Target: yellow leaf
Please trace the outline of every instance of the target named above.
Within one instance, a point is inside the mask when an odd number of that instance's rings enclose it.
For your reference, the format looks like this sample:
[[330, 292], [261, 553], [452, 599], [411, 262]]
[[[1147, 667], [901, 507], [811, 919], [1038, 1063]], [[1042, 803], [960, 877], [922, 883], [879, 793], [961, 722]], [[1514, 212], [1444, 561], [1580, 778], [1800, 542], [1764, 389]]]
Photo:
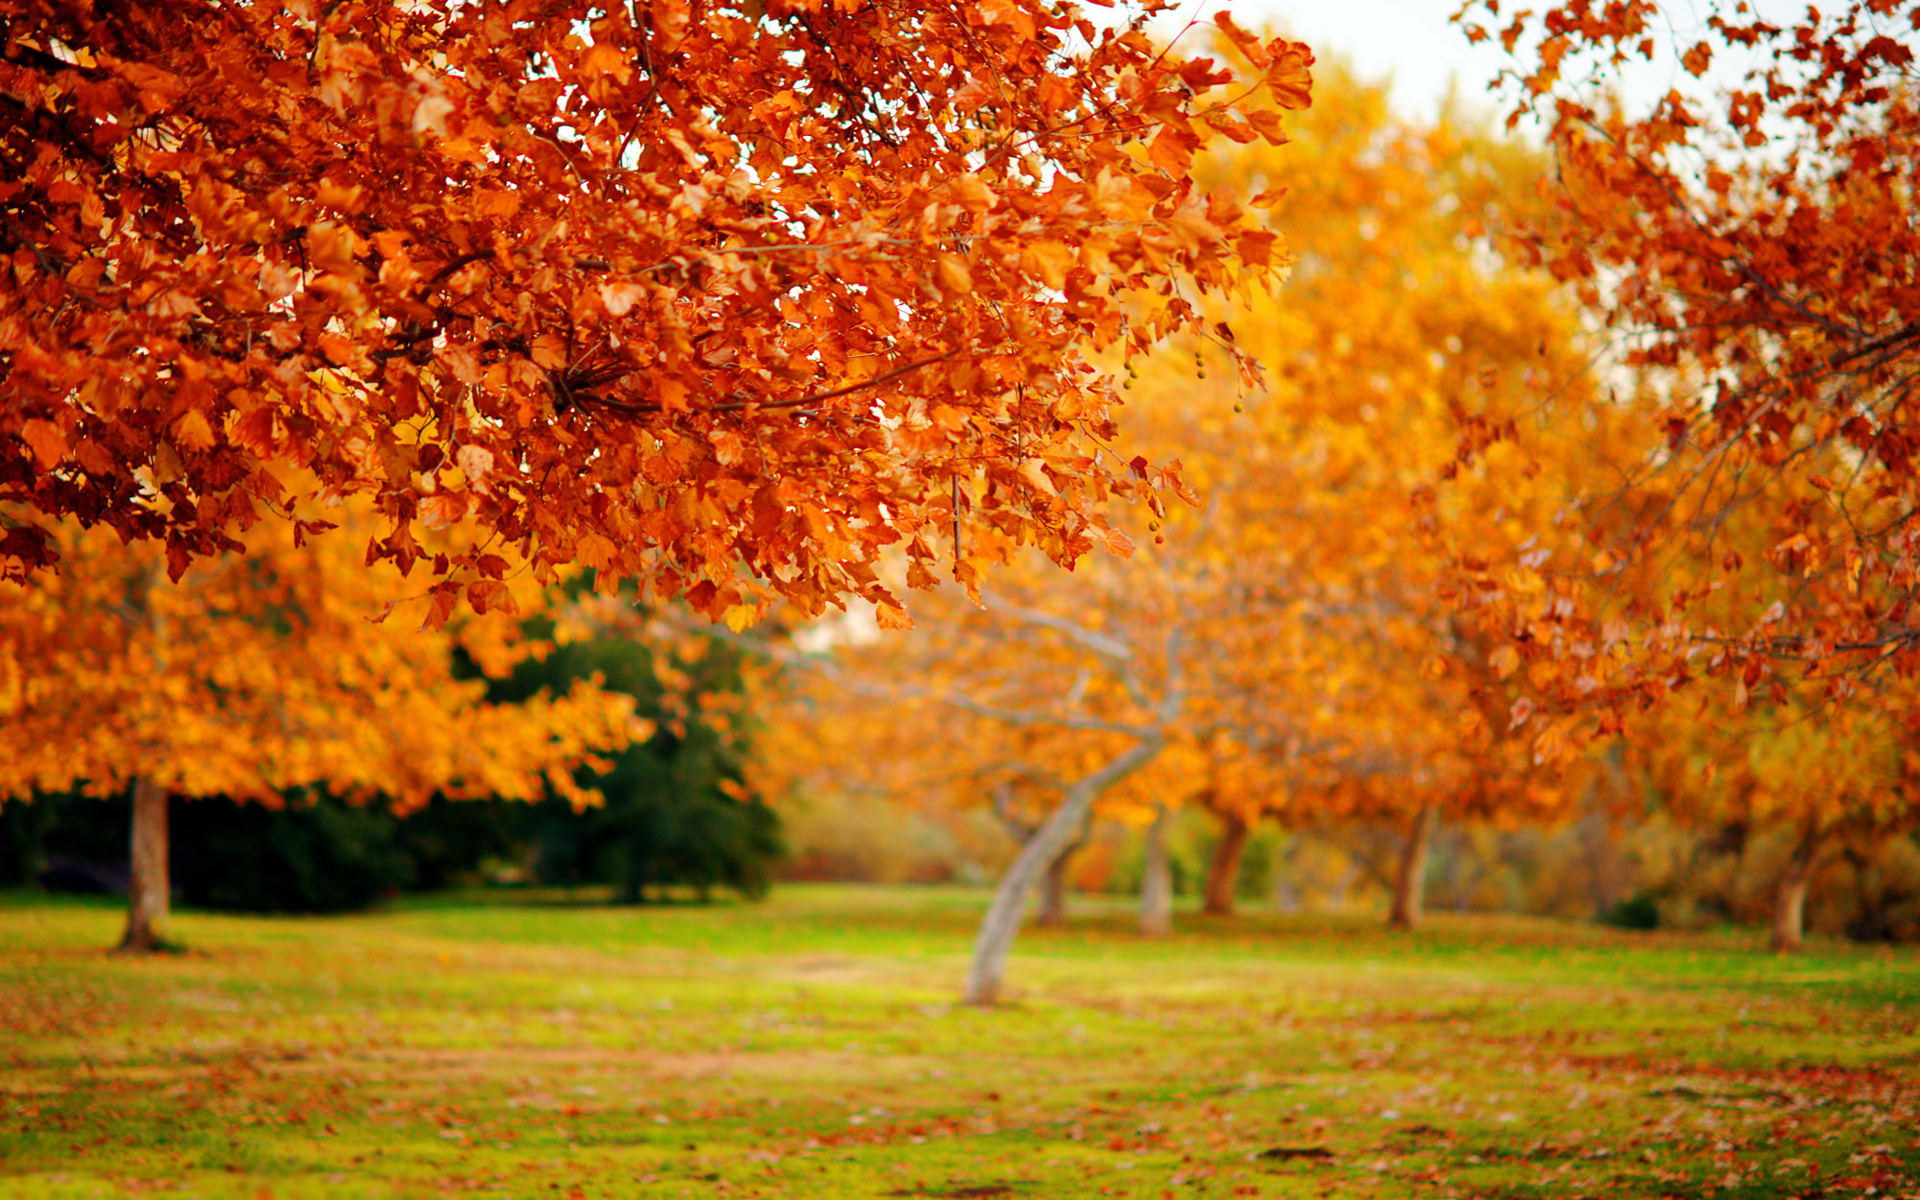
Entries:
[[1520, 666], [1520, 657], [1518, 652], [1511, 644], [1501, 647], [1490, 656], [1490, 663], [1500, 678], [1505, 679], [1511, 676]]

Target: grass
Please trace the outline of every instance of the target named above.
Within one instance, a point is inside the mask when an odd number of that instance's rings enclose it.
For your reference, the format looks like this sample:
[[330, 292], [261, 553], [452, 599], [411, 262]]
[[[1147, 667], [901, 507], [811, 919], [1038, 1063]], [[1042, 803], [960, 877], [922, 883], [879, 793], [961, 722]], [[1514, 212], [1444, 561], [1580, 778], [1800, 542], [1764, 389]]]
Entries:
[[160, 1192], [207, 1197], [574, 1196], [1246, 1196], [1920, 1197], [1920, 952], [1824, 943], [1794, 959], [1765, 955], [1755, 934], [1641, 934], [1534, 920], [1441, 916], [1413, 936], [1328, 918], [1184, 919], [1177, 937], [1151, 942], [1131, 934], [1124, 911], [1097, 907], [1066, 931], [1026, 931], [1011, 969], [1012, 1002], [988, 1012], [953, 1005], [984, 894], [957, 890], [789, 886], [761, 905], [618, 909], [537, 896], [440, 898], [344, 919], [178, 915], [171, 930], [190, 950], [147, 960], [109, 956], [121, 915], [107, 904], [0, 897], [0, 1195], [33, 1199]]

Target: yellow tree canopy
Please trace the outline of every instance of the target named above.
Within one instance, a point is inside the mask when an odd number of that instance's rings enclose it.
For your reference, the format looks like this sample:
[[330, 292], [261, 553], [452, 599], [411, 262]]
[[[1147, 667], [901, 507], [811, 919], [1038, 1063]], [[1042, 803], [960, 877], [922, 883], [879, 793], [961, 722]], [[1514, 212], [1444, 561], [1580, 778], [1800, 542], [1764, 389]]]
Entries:
[[[528, 649], [504, 612], [473, 618], [455, 630], [427, 631], [398, 616], [382, 623], [383, 604], [406, 587], [397, 570], [365, 566], [348, 538], [326, 538], [295, 548], [277, 522], [251, 530], [246, 552], [197, 561], [177, 582], [169, 582], [163, 546], [121, 543], [111, 532], [62, 526], [61, 568], [0, 585], [0, 797], [76, 788], [101, 795], [142, 777], [184, 796], [227, 795], [276, 803], [283, 791], [312, 785], [355, 797], [383, 794], [402, 806], [424, 803], [433, 793], [535, 799], [549, 785], [583, 803], [570, 771], [597, 750], [619, 747], [638, 731], [628, 698], [589, 687], [515, 706], [483, 703], [484, 680], [455, 677], [456, 646], [485, 667], [500, 670]], [[329, 515], [350, 526], [366, 514], [349, 507]]]

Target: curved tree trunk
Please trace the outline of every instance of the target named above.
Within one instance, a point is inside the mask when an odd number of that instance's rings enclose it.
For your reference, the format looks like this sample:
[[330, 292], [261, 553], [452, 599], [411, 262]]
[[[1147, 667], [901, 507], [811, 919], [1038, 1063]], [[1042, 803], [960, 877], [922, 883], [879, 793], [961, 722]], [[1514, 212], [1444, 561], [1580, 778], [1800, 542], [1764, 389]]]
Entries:
[[1415, 817], [1406, 839], [1396, 880], [1389, 926], [1395, 929], [1413, 929], [1422, 917], [1424, 885], [1432, 836], [1438, 820], [1438, 809], [1430, 804], [1423, 807]]
[[1160, 738], [1148, 738], [1137, 743], [1106, 766], [1070, 785], [1060, 805], [1025, 844], [1002, 878], [979, 930], [963, 993], [963, 1003], [989, 1006], [998, 1001], [1008, 955], [1021, 923], [1028, 895], [1089, 815], [1094, 802], [1105, 789], [1152, 760], [1165, 744]]
[[127, 953], [152, 953], [162, 947], [170, 903], [170, 883], [168, 867], [168, 791], [144, 775], [134, 781], [132, 807], [128, 920], [119, 951]]
[[1147, 832], [1141, 888], [1139, 928], [1143, 935], [1156, 937], [1171, 933], [1172, 881], [1166, 841], [1171, 812], [1166, 805], [1156, 805], [1154, 819]]
[[1237, 811], [1224, 814], [1221, 835], [1213, 850], [1205, 887], [1203, 912], [1213, 915], [1232, 915], [1242, 858], [1251, 830], [1250, 824]]
[[1819, 848], [1820, 836], [1809, 827], [1802, 835], [1789, 859], [1778, 886], [1770, 946], [1774, 951], [1785, 953], [1797, 952], [1802, 947], [1804, 928], [1804, 908]]

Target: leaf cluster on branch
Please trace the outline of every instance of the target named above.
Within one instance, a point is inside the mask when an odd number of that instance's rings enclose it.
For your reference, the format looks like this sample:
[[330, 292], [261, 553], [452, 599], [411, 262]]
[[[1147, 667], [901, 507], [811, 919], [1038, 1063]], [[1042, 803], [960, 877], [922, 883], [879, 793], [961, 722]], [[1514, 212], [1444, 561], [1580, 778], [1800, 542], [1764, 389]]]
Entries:
[[[168, 4], [24, 4], [0, 23], [0, 571], [24, 579], [58, 558], [51, 518], [70, 517], [166, 545], [169, 572], [246, 543], [245, 530], [275, 513], [301, 538], [329, 523], [295, 510], [304, 497], [366, 496], [381, 519], [365, 554], [432, 576], [428, 623], [500, 604], [517, 563], [546, 583], [567, 563], [678, 596], [715, 619], [783, 597], [809, 613], [857, 594], [895, 626], [908, 618], [873, 566], [882, 546], [903, 545], [923, 586], [940, 570], [974, 581], [968, 526], [990, 526], [1067, 564], [1100, 544], [1124, 553], [1103, 506], [1171, 476], [1109, 453], [1117, 397], [1088, 347], [1146, 347], [1197, 322], [1200, 296], [1272, 279], [1285, 248], [1228, 193], [1195, 186], [1193, 156], [1215, 138], [1284, 140], [1279, 110], [1306, 104], [1311, 53], [1214, 19], [1245, 71], [1155, 46], [1142, 30], [1159, 0], [1117, 26], [1098, 26], [1067, 0], [819, 0], [326, 3], [219, 3], [188, 20]], [[460, 552], [426, 550], [422, 535], [462, 523], [489, 533]]]

